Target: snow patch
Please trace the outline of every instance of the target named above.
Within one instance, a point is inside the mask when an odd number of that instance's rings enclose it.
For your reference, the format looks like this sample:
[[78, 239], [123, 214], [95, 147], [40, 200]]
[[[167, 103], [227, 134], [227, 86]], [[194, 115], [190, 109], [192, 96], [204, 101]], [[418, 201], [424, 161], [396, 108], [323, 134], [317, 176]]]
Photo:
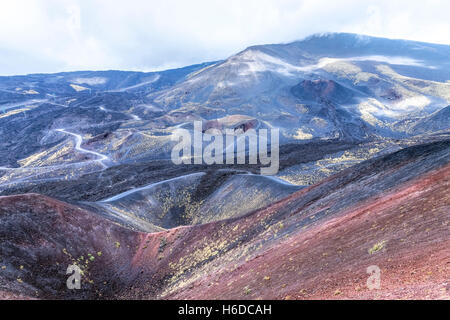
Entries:
[[246, 67], [238, 75], [243, 76], [255, 75], [255, 74], [268, 71], [282, 74], [286, 76], [291, 76], [299, 72], [311, 72], [320, 69], [322, 69], [328, 65], [338, 62], [376, 61], [395, 65], [400, 65], [417, 66], [431, 68], [436, 68], [433, 66], [428, 66], [418, 60], [402, 56], [380, 56], [376, 55], [358, 56], [347, 58], [340, 58], [326, 57], [322, 58], [315, 64], [303, 66], [296, 66], [280, 59], [257, 50], [248, 50], [229, 60], [228, 64], [245, 63]]
[[395, 103], [386, 105], [377, 100], [373, 98], [370, 98], [363, 102], [359, 103], [358, 108], [364, 120], [365, 120], [372, 124], [379, 124], [377, 117], [385, 117], [394, 118], [409, 112], [420, 110], [429, 105], [431, 102], [426, 96], [420, 95], [416, 95], [418, 96], [409, 97]]
[[429, 105], [432, 102], [425, 96], [421, 95], [417, 95], [417, 96], [407, 98], [400, 101], [394, 105], [397, 109], [410, 110], [421, 109]]
[[77, 78], [72, 81], [76, 84], [99, 85], [104, 84], [109, 80], [107, 78], [101, 77], [92, 77], [88, 78]]
[[241, 76], [253, 75], [259, 72], [269, 71], [283, 74], [287, 76], [291, 76], [294, 72], [302, 71], [301, 68], [288, 63], [282, 60], [259, 51], [252, 50], [248, 50], [239, 56], [246, 60], [247, 69], [240, 72]]
[[326, 57], [319, 60], [317, 64], [305, 66], [298, 68], [304, 71], [312, 71], [318, 69], [322, 69], [326, 66], [333, 63], [340, 62], [348, 62], [369, 61], [373, 61], [387, 63], [393, 65], [404, 65], [413, 66], [426, 67], [432, 69], [437, 68], [433, 66], [428, 66], [422, 63], [421, 61], [407, 57], [401, 56], [386, 56], [370, 55], [368, 56], [359, 56], [347, 58], [334, 58]]
[[114, 90], [110, 90], [110, 92], [122, 92], [133, 89], [141, 87], [155, 82], [160, 79], [160, 75], [158, 74], [156, 74], [149, 80], [130, 86]]

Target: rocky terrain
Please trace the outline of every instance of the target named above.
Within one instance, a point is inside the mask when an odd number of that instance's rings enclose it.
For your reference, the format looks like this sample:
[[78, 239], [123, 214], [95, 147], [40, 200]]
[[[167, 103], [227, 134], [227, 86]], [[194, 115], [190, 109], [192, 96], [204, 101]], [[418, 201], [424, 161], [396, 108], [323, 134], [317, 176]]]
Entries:
[[[134, 231], [115, 224], [93, 212], [37, 194], [16, 195], [0, 197], [2, 270], [0, 276], [3, 290], [12, 296], [20, 294], [30, 298], [238, 298], [246, 299], [365, 298], [449, 298], [448, 285], [450, 232], [448, 226], [450, 218], [448, 193], [450, 140], [406, 148], [392, 154], [363, 162], [354, 168], [347, 169], [317, 184], [293, 193], [284, 199], [242, 216], [194, 226], [182, 226], [151, 233]], [[65, 270], [74, 261], [84, 269], [83, 290], [67, 290]], [[366, 286], [366, 267], [377, 265], [381, 271], [381, 286], [379, 290], [369, 290]]]
[[[261, 299], [448, 299], [450, 256], [449, 210], [450, 154], [450, 46], [347, 34], [323, 34], [291, 43], [252, 46], [226, 59], [162, 72], [91, 71], [0, 77], [0, 299], [132, 299]], [[192, 132], [194, 119], [202, 122], [202, 131], [231, 129], [242, 134], [251, 129], [280, 129], [279, 172], [274, 176], [259, 176], [261, 164], [174, 164], [169, 157], [174, 144], [170, 136], [178, 127]], [[68, 290], [66, 269], [71, 264], [77, 264], [83, 272], [82, 290]], [[366, 285], [369, 266], [377, 266], [381, 273], [381, 288], [370, 291]]]

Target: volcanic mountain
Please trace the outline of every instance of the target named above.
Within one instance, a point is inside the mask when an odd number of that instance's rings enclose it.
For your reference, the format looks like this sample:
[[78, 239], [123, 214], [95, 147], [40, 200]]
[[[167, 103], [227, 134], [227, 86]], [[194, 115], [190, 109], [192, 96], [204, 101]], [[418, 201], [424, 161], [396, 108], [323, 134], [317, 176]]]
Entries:
[[[178, 227], [159, 232], [145, 233], [118, 226], [97, 214], [41, 195], [31, 194], [0, 197], [1, 280], [3, 297], [76, 298], [238, 298], [242, 299], [367, 298], [448, 298], [449, 244], [450, 235], [449, 228], [450, 139], [407, 148], [388, 155], [363, 162], [272, 204], [243, 216], [194, 226]], [[82, 290], [67, 290], [65, 268], [73, 263], [80, 265], [85, 275]], [[373, 265], [381, 270], [382, 284], [379, 290], [369, 290], [366, 286], [366, 268]]]
[[[282, 299], [325, 298], [448, 298], [449, 234], [449, 163], [450, 46], [341, 33], [318, 34], [292, 43], [252, 46], [225, 59], [161, 72], [89, 71], [0, 77], [0, 298], [273, 298]], [[181, 128], [193, 133], [193, 120], [202, 121], [202, 133], [212, 128], [220, 132], [230, 128], [236, 132], [276, 128], [280, 130], [279, 172], [273, 177], [260, 176], [260, 164], [174, 164], [169, 156], [175, 143], [171, 138], [174, 131]], [[68, 291], [66, 269], [72, 263], [83, 269], [82, 290]], [[381, 289], [369, 290], [365, 285], [370, 265], [381, 271]]]

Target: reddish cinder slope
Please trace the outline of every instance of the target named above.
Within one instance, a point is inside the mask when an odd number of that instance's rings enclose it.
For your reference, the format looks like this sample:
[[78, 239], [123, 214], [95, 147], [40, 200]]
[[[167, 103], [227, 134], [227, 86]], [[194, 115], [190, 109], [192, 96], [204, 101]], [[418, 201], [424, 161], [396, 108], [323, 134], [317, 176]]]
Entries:
[[[342, 212], [339, 216], [324, 223], [295, 233], [264, 250], [255, 249], [259, 254], [254, 254], [252, 249], [247, 250], [248, 254], [223, 263], [191, 283], [186, 287], [179, 288], [168, 294], [166, 298], [236, 298], [293, 299], [314, 298], [323, 299], [346, 298], [449, 298], [448, 288], [450, 271], [449, 192], [449, 181], [442, 183], [442, 176], [450, 177], [450, 165], [406, 185], [379, 198], [371, 199], [363, 204]], [[368, 275], [365, 268], [376, 264], [381, 270], [381, 289], [370, 291], [366, 286]], [[377, 243], [383, 243], [383, 247], [370, 255], [369, 250]]]
[[[34, 194], [0, 197], [0, 298], [68, 298], [223, 299], [340, 299], [375, 298], [404, 299], [449, 298], [450, 236], [449, 222], [450, 141], [442, 141], [408, 148], [380, 158], [367, 161], [346, 170], [315, 185], [297, 192], [270, 206], [242, 217], [201, 225], [180, 227], [157, 233], [147, 234], [128, 230], [85, 210], [50, 198]], [[85, 269], [81, 290], [67, 290], [65, 268], [75, 262]], [[377, 266], [381, 272], [381, 289], [369, 290], [366, 286], [368, 266]]]
[[[0, 298], [23, 298], [27, 297], [50, 298], [95, 298], [114, 295], [114, 290], [122, 287], [130, 274], [127, 267], [141, 235], [135, 232], [125, 229], [82, 209], [45, 196], [34, 194], [0, 197]], [[67, 267], [76, 262], [84, 272], [82, 290], [68, 290], [66, 286], [67, 275], [66, 274]]]
[[[133, 267], [141, 273], [134, 283], [132, 291], [123, 292], [122, 298], [215, 299], [267, 299], [418, 298], [448, 298], [449, 268], [450, 264], [449, 197], [450, 170], [448, 144], [417, 147], [356, 167], [341, 173], [315, 186], [298, 192], [280, 202], [242, 218], [198, 226], [179, 228], [148, 236], [139, 248], [133, 260]], [[377, 265], [381, 271], [381, 289], [369, 290], [366, 285], [368, 266]]]

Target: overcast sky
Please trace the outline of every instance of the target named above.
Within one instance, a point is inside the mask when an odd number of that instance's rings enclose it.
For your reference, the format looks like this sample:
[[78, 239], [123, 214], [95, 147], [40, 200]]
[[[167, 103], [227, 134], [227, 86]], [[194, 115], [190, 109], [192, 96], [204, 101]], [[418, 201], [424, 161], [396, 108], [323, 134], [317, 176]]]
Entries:
[[317, 32], [351, 32], [393, 38], [399, 38], [446, 44], [450, 44], [450, 1], [412, 1], [382, 0], [372, 1], [350, 0], [339, 1], [297, 0], [223, 0], [167, 0], [161, 1], [113, 0], [0, 0], [0, 75], [81, 70], [96, 70], [115, 69], [149, 71], [160, 70], [225, 58], [251, 45], [269, 43], [291, 42]]

